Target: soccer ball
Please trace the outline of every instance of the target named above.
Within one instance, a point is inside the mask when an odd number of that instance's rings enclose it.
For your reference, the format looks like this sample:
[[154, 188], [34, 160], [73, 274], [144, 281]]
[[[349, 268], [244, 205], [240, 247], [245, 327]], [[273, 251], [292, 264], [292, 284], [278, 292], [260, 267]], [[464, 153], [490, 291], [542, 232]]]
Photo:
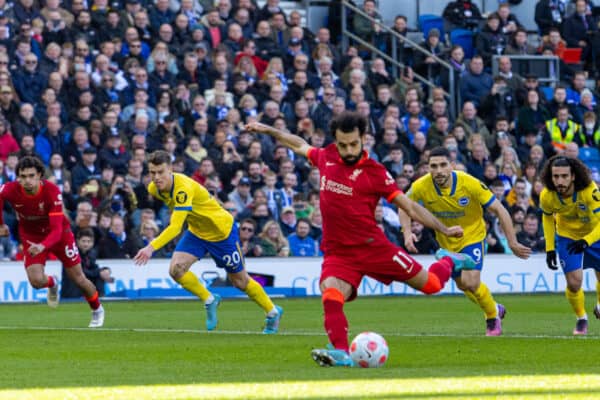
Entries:
[[350, 356], [357, 365], [363, 368], [375, 368], [382, 367], [387, 361], [389, 353], [389, 348], [384, 338], [379, 334], [372, 332], [363, 332], [356, 336], [352, 342], [350, 348]]

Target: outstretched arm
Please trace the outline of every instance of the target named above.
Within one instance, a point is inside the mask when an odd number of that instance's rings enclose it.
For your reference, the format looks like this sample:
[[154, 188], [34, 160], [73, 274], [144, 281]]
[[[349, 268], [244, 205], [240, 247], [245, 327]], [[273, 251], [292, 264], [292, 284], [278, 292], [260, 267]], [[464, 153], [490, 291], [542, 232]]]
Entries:
[[393, 199], [393, 203], [406, 213], [410, 218], [420, 222], [424, 225], [441, 233], [447, 236], [454, 237], [461, 237], [463, 233], [461, 226], [454, 226], [448, 227], [444, 224], [426, 209], [419, 204], [410, 199], [403, 194], [399, 194]]
[[517, 241], [515, 232], [512, 224], [512, 220], [508, 212], [499, 200], [495, 199], [488, 208], [492, 212], [498, 217], [501, 226], [507, 239], [510, 248], [516, 256], [523, 259], [527, 259], [531, 255], [532, 249], [521, 244]]
[[255, 122], [245, 125], [245, 130], [249, 132], [266, 134], [274, 138], [283, 145], [287, 147], [297, 154], [306, 157], [311, 147], [304, 139], [299, 136], [282, 131], [265, 124]]

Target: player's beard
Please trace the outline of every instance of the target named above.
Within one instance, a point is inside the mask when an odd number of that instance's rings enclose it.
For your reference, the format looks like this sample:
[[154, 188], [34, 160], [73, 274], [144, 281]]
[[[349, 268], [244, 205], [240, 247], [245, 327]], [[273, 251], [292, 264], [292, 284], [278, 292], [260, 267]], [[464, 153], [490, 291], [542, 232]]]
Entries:
[[358, 155], [347, 155], [343, 157], [341, 157], [343, 161], [345, 164], [350, 166], [354, 165], [361, 159], [363, 151], [363, 147], [362, 144], [359, 152]]
[[445, 187], [447, 185], [450, 175], [439, 174], [434, 177], [434, 180], [437, 186], [441, 187]]
[[574, 183], [572, 183], [567, 186], [562, 186], [564, 185], [558, 186], [557, 185], [556, 189], [559, 194], [564, 196], [565, 195], [570, 192], [572, 185], [574, 185]]

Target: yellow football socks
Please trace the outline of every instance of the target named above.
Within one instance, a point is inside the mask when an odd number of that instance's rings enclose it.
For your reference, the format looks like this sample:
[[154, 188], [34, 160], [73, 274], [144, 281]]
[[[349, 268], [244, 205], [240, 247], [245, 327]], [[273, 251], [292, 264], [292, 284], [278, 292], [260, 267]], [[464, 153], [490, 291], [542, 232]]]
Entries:
[[184, 288], [198, 297], [204, 302], [212, 295], [200, 282], [196, 275], [192, 271], [188, 271], [177, 281]]
[[497, 305], [488, 287], [482, 282], [481, 282], [477, 290], [474, 292], [465, 291], [465, 295], [473, 301], [480, 306], [480, 308], [484, 311], [486, 319], [492, 319], [497, 317], [498, 315]]
[[585, 298], [583, 289], [581, 287], [577, 292], [573, 292], [566, 288], [565, 293], [567, 299], [571, 305], [573, 310], [578, 318], [582, 318], [586, 317], [584, 302]]
[[260, 284], [250, 277], [246, 288], [244, 291], [248, 296], [251, 299], [256, 303], [267, 313], [273, 310], [275, 306]]
[[600, 305], [600, 281], [597, 281], [596, 284], [597, 303], [598, 304]]
[[463, 292], [467, 298], [473, 302], [473, 303], [478, 304], [478, 301], [473, 292], [467, 290]]

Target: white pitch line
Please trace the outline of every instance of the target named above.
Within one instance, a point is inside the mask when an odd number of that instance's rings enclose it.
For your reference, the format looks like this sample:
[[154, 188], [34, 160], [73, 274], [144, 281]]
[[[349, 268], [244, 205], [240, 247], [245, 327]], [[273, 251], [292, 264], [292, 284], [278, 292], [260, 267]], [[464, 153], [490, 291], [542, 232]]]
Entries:
[[[123, 332], [146, 333], [164, 333], [187, 334], [224, 335], [264, 335], [259, 331], [230, 331], [222, 330], [209, 332], [205, 330], [183, 329], [145, 328], [95, 328], [73, 327], [54, 327], [32, 326], [23, 327], [15, 326], [0, 326], [0, 331], [22, 330], [29, 331], [75, 331], [98, 332]], [[386, 336], [412, 338], [424, 337], [435, 338], [480, 338], [485, 337], [481, 334], [460, 334], [412, 333], [390, 332], [380, 332], [381, 335]], [[599, 340], [600, 336], [582, 336], [560, 335], [556, 336], [550, 335], [520, 334], [517, 333], [513, 334], [507, 333], [501, 337], [514, 339], [548, 339], [571, 340]], [[279, 336], [315, 336], [313, 337], [325, 336], [323, 332], [305, 331], [284, 331], [277, 334]], [[499, 340], [492, 338], [488, 340]]]

